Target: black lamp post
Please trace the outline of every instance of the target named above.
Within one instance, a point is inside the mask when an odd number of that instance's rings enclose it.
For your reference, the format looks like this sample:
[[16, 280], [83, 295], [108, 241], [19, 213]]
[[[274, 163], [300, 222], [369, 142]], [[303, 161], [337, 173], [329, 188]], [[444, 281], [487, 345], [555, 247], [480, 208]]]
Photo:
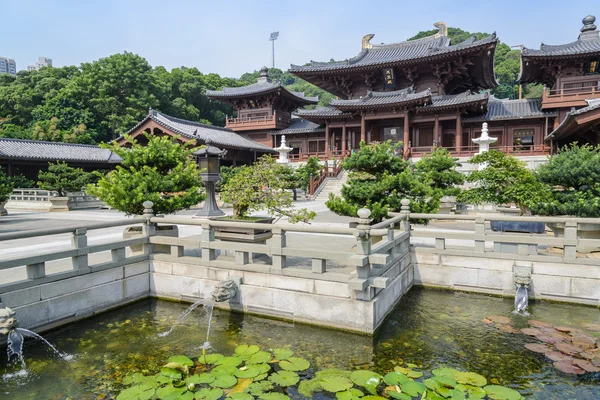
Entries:
[[199, 150], [194, 153], [197, 158], [199, 166], [203, 172], [200, 173], [201, 179], [206, 189], [207, 195], [203, 208], [195, 216], [209, 217], [222, 216], [226, 214], [218, 208], [215, 196], [215, 184], [220, 181], [220, 160], [227, 152], [227, 150], [222, 150], [216, 147], [212, 146], [210, 141], [207, 141], [205, 147]]

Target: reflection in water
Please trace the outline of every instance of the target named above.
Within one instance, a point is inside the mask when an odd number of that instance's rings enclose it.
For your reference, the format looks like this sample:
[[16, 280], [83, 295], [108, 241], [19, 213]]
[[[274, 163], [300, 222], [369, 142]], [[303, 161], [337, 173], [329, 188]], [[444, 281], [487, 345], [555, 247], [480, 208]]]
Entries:
[[[214, 310], [209, 343], [215, 352], [232, 353], [238, 344], [251, 343], [266, 349], [289, 346], [301, 357], [308, 358], [316, 369], [335, 367], [350, 369], [366, 367], [382, 372], [404, 362], [412, 362], [428, 370], [444, 365], [475, 372], [517, 389], [531, 398], [600, 398], [600, 390], [594, 377], [573, 377], [560, 374], [540, 355], [530, 352], [522, 346], [532, 340], [524, 335], [505, 333], [480, 322], [487, 315], [503, 315], [511, 318], [513, 326], [519, 328], [527, 326], [527, 318], [512, 314], [513, 300], [470, 294], [413, 289], [390, 315], [375, 337], [371, 337], [281, 321]], [[79, 399], [94, 399], [99, 396], [117, 392], [125, 375], [132, 372], [155, 373], [170, 355], [181, 354], [196, 356], [202, 353], [199, 344], [206, 341], [208, 320], [203, 312], [192, 312], [166, 337], [158, 337], [175, 323], [187, 305], [162, 301], [148, 300], [77, 323], [46, 334], [46, 338], [77, 357], [68, 363], [51, 356], [45, 348], [32, 342], [24, 343], [30, 376], [0, 382], [3, 386], [0, 392], [10, 395], [19, 394], [19, 399], [60, 398], [67, 395]], [[535, 302], [528, 308], [536, 319], [559, 325], [579, 326], [584, 322], [600, 322], [600, 312], [593, 308]], [[14, 373], [14, 369], [0, 366], [0, 373]]]

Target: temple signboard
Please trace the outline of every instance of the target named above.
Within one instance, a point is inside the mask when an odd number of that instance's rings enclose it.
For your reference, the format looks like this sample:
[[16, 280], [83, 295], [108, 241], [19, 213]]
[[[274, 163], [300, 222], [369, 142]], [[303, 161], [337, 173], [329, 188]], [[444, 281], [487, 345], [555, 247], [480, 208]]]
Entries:
[[394, 71], [394, 68], [384, 68], [383, 70], [384, 88], [387, 89], [395, 89], [396, 87], [396, 79]]

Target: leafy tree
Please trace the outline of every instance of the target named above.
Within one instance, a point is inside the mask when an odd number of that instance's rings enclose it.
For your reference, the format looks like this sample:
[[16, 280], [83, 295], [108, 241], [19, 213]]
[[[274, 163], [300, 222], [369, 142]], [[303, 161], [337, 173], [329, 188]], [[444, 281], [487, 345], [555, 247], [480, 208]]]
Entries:
[[122, 158], [122, 163], [99, 180], [97, 184], [88, 186], [88, 193], [98, 197], [112, 207], [129, 215], [143, 213], [143, 201], [153, 201], [155, 213], [168, 214], [194, 206], [201, 202], [205, 197], [200, 184], [199, 170], [193, 156], [194, 149], [187, 144], [181, 144], [169, 137], [158, 137], [146, 134], [148, 142], [145, 146], [140, 144], [133, 138], [126, 136], [127, 141], [131, 144], [131, 149], [127, 149], [116, 144], [101, 146], [110, 149]]
[[1, 170], [0, 173], [0, 203], [7, 201], [12, 193], [14, 188], [13, 183]]
[[38, 188], [51, 191], [57, 191], [59, 196], [65, 196], [67, 192], [74, 192], [82, 190], [89, 181], [89, 173], [87, 173], [80, 168], [70, 167], [67, 163], [58, 161], [55, 163], [49, 163], [48, 171], [40, 171], [38, 175]]
[[13, 124], [9, 124], [5, 123], [0, 125], [0, 137], [4, 138], [23, 139], [31, 139], [31, 134], [24, 128], [20, 126]]
[[15, 189], [16, 188], [34, 188], [36, 184], [33, 180], [28, 179], [28, 178], [21, 174], [20, 175], [16, 175], [9, 178], [9, 179], [12, 183]]
[[219, 173], [221, 180], [217, 183], [215, 188], [217, 192], [221, 192], [221, 188], [226, 185], [233, 176], [239, 171], [239, 167], [227, 166], [221, 166], [219, 172]]
[[551, 157], [546, 164], [541, 165], [538, 169], [538, 177], [540, 181], [552, 187], [552, 196], [548, 201], [537, 204], [531, 209], [533, 213], [543, 215], [568, 215], [580, 217], [600, 217], [600, 146], [594, 147], [586, 144], [579, 147], [576, 143], [570, 146], [566, 146], [557, 154]]
[[513, 156], [502, 153], [496, 150], [491, 150], [470, 158], [469, 162], [475, 165], [485, 165], [485, 168], [471, 172], [465, 180], [476, 185], [472, 188], [461, 192], [458, 196], [457, 200], [464, 203], [473, 204], [491, 203], [499, 205], [513, 203], [520, 208], [521, 214], [530, 214], [530, 207], [547, 201], [549, 197], [549, 191], [547, 187], [538, 181], [535, 174], [526, 167], [526, 163]]
[[458, 162], [458, 158], [454, 158], [446, 148], [436, 148], [431, 154], [425, 156], [415, 163], [415, 169], [416, 173], [424, 177], [425, 180], [432, 182], [432, 186], [436, 189], [440, 189], [445, 195], [453, 196], [458, 194], [461, 190], [456, 186], [464, 184], [465, 175], [455, 169], [462, 165]]
[[428, 213], [437, 211], [442, 190], [432, 188], [432, 182], [426, 177], [413, 173], [410, 163], [395, 155], [396, 145], [388, 141], [383, 143], [361, 144], [360, 150], [343, 160], [343, 168], [349, 171], [348, 181], [341, 191], [341, 198], [332, 194], [326, 204], [329, 209], [338, 214], [356, 217], [358, 209], [365, 207], [371, 210], [371, 216], [375, 222], [381, 221], [391, 211], [400, 211], [401, 206], [400, 202], [404, 197], [411, 200], [411, 211]]
[[310, 180], [311, 176], [316, 178], [324, 167], [320, 162], [318, 157], [311, 156], [304, 165], [297, 168], [296, 173], [298, 179], [298, 183], [299, 187], [306, 192], [310, 191], [309, 190]]
[[252, 165], [239, 167], [236, 172], [222, 189], [222, 197], [227, 201], [233, 204], [233, 217], [241, 219], [247, 218], [248, 214], [254, 211], [265, 210], [270, 215], [279, 217], [286, 216], [291, 223], [307, 222], [316, 216], [315, 212], [304, 209], [295, 209], [292, 200], [285, 189], [289, 187], [289, 183], [274, 159], [268, 155], [264, 155]]

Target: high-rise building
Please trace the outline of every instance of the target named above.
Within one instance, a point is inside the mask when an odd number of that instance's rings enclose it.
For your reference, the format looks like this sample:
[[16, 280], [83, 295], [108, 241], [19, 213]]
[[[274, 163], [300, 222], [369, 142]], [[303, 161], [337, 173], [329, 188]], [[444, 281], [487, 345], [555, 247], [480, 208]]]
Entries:
[[12, 74], [10, 75], [16, 76], [16, 63], [14, 59], [0, 57], [0, 74], [5, 73]]
[[31, 64], [27, 66], [27, 70], [29, 71], [38, 70], [42, 67], [48, 66], [52, 67], [52, 59], [44, 57], [39, 57], [35, 64]]

